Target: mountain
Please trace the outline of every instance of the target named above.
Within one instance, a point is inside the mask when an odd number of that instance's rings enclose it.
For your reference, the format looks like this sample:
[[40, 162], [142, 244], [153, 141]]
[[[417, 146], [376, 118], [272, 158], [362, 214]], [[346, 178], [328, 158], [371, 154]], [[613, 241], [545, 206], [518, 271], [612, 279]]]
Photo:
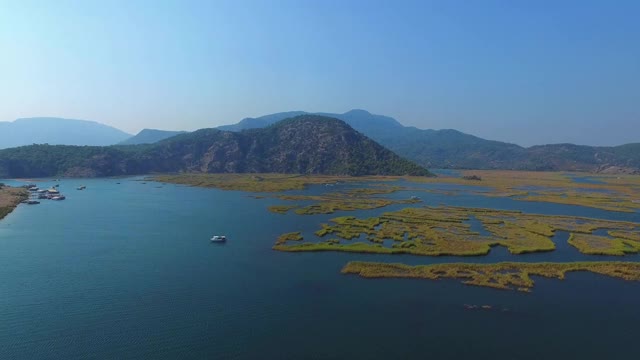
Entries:
[[66, 146], [36, 145], [0, 150], [0, 177], [93, 176], [108, 176], [142, 174], [157, 172], [246, 173], [288, 173], [344, 175], [431, 175], [427, 170], [399, 156], [356, 131], [343, 121], [316, 115], [301, 115], [264, 128], [233, 132], [216, 129], [204, 129], [171, 137], [154, 144], [98, 147], [92, 146]]
[[12, 122], [0, 122], [0, 149], [33, 144], [38, 143], [74, 145], [89, 145], [102, 146], [116, 144], [132, 136], [131, 135], [112, 127], [91, 121], [46, 117], [28, 118], [18, 119]]
[[343, 114], [325, 113], [310, 113], [302, 111], [294, 111], [277, 113], [263, 116], [256, 118], [245, 118], [236, 124], [219, 126], [218, 129], [229, 131], [238, 131], [257, 128], [262, 128], [275, 123], [281, 120], [297, 116], [310, 114], [339, 119], [344, 121], [356, 130], [361, 132], [374, 133], [387, 131], [389, 128], [396, 129], [405, 128], [398, 121], [390, 117], [372, 114], [364, 110], [354, 109]]
[[[398, 154], [423, 166], [433, 168], [480, 169], [544, 170], [553, 171], [581, 171], [638, 172], [640, 168], [640, 144], [629, 144], [616, 147], [596, 147], [567, 144], [544, 145], [527, 148], [504, 142], [488, 140], [450, 129], [438, 130], [425, 130], [404, 126], [391, 117], [372, 114], [364, 110], [352, 110], [343, 114], [318, 113], [322, 115], [343, 120], [355, 129]], [[263, 127], [286, 118], [291, 112], [284, 112], [256, 118], [247, 118], [236, 124], [220, 127], [233, 131]]]
[[268, 115], [263, 116], [258, 118], [247, 118], [243, 119], [238, 123], [236, 124], [219, 126], [217, 129], [227, 131], [239, 131], [248, 129], [259, 128], [263, 128], [285, 119], [291, 118], [302, 115], [309, 114], [309, 113], [302, 111], [292, 111], [288, 112], [284, 112]]
[[[513, 144], [487, 140], [470, 135], [454, 130], [423, 130], [412, 127], [406, 127], [393, 118], [385, 116], [372, 114], [364, 110], [355, 109], [342, 114], [318, 113], [320, 115], [339, 119], [344, 121], [357, 130], [398, 154], [426, 167], [443, 168], [507, 168], [514, 163], [523, 148]], [[304, 112], [297, 111], [272, 114], [256, 118], [247, 118], [234, 125], [222, 126], [218, 128], [233, 131], [263, 127], [277, 122], [288, 117], [292, 113], [298, 114]]]
[[181, 134], [185, 133], [185, 131], [171, 131], [151, 129], [144, 129], [134, 136], [127, 139], [119, 143], [119, 145], [129, 145], [146, 144], [150, 144], [155, 143], [168, 138]]
[[569, 144], [558, 144], [535, 146], [526, 149], [526, 156], [524, 166], [531, 169], [540, 170], [587, 171], [610, 173], [640, 173], [640, 143], [629, 144], [613, 147], [597, 147]]

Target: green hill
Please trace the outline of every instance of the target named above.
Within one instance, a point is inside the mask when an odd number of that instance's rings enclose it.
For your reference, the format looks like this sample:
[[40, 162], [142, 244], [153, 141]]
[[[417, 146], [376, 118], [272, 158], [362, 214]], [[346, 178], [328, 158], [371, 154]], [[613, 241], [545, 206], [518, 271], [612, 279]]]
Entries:
[[[398, 154], [423, 166], [437, 168], [477, 168], [481, 169], [510, 168], [515, 163], [522, 160], [525, 149], [517, 145], [496, 141], [487, 140], [454, 130], [424, 130], [413, 127], [406, 127], [393, 118], [381, 115], [372, 114], [364, 110], [352, 110], [342, 114], [318, 113], [325, 116], [339, 119], [344, 121], [355, 129]], [[293, 113], [297, 114], [305, 112], [296, 111], [272, 114], [256, 118], [247, 118], [234, 125], [221, 126], [220, 129], [235, 131], [264, 127], [284, 119]]]
[[[558, 144], [535, 146], [527, 148], [504, 142], [488, 140], [450, 129], [438, 130], [426, 130], [404, 126], [391, 117], [372, 114], [363, 110], [352, 110], [343, 114], [320, 114], [343, 120], [355, 129], [403, 157], [423, 166], [431, 168], [480, 169], [498, 169], [566, 171], [640, 172], [640, 144], [630, 144], [614, 147], [598, 147], [567, 144]], [[257, 118], [247, 118], [236, 124], [223, 126], [219, 128], [235, 131], [265, 127], [284, 119], [293, 113], [297, 114], [305, 113], [299, 111], [272, 114]]]
[[106, 147], [36, 145], [0, 150], [0, 177], [92, 176], [106, 176], [142, 174], [157, 172], [248, 173], [289, 173], [349, 175], [431, 175], [427, 170], [399, 156], [359, 133], [342, 121], [315, 115], [302, 115], [264, 128], [237, 132], [222, 131], [217, 129], [205, 129], [183, 134], [149, 145], [112, 146]]

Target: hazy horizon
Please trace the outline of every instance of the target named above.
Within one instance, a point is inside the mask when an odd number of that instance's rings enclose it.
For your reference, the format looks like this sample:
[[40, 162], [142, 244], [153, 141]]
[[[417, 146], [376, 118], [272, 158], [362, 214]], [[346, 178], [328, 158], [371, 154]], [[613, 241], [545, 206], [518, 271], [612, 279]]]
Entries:
[[454, 129], [480, 137], [528, 146], [551, 143], [572, 143], [590, 145], [615, 145], [640, 141], [636, 128], [640, 121], [640, 22], [636, 21], [640, 3], [633, 1], [561, 1], [487, 1], [472, 3], [461, 1], [284, 1], [269, 3], [260, 1], [172, 2], [64, 2], [0, 2], [0, 44], [4, 51], [0, 60], [1, 96], [0, 121], [29, 117], [59, 117], [96, 121], [134, 134], [143, 128], [189, 130], [235, 123], [244, 118], [295, 110], [338, 113], [359, 109], [394, 118], [404, 125], [427, 129]]
[[[166, 129], [149, 127], [140, 129], [140, 130], [133, 132], [129, 132], [115, 126], [89, 119], [79, 119], [64, 117], [38, 116], [34, 116], [32, 117], [16, 119], [7, 121], [0, 119], [0, 123], [12, 122], [16, 120], [27, 119], [54, 118], [59, 119], [95, 122], [99, 124], [110, 126], [134, 136], [146, 129], [155, 130], [178, 131], [193, 131], [205, 128], [211, 128], [223, 125], [233, 125], [247, 118], [245, 118], [215, 126], [209, 126], [199, 127], [192, 129]], [[483, 139], [501, 141], [518, 145], [525, 147], [529, 147], [539, 145], [563, 144], [559, 142], [553, 143], [541, 143], [526, 145], [520, 144], [513, 141], [503, 140], [499, 140], [491, 138], [485, 138]], [[598, 146], [614, 146], [623, 145], [631, 143], [640, 143], [640, 141], [636, 141], [634, 142], [630, 142], [608, 145], [598, 145], [582, 143], [570, 143], [575, 145]], [[293, 111], [303, 111], [311, 114], [318, 113], [326, 113], [328, 112], [320, 111], [315, 112], [300, 110], [290, 110]], [[441, 129], [423, 129], [426, 130], [449, 130], [452, 128], [443, 128]], [[384, 114], [378, 114], [370, 113], [373, 115], [379, 115], [388, 116], [397, 120], [392, 116]], [[365, 109], [352, 109], [338, 114], [342, 114], [352, 110], [363, 110], [368, 111]], [[264, 114], [259, 116], [249, 117], [250, 118], [256, 118], [265, 115], [272, 115], [270, 114]], [[399, 121], [403, 126], [410, 126], [403, 123]], [[468, 133], [466, 134], [477, 136], [476, 134]], [[460, 129], [452, 129], [456, 131]]]

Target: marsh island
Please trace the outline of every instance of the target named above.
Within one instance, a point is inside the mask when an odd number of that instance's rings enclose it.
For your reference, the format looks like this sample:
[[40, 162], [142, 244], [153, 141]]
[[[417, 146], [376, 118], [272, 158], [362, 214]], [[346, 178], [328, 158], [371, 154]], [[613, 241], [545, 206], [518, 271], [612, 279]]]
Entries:
[[445, 279], [459, 279], [465, 284], [507, 290], [531, 291], [535, 284], [531, 276], [536, 276], [563, 280], [568, 272], [590, 272], [631, 281], [640, 281], [640, 262], [584, 262], [562, 263], [522, 263], [508, 262], [492, 264], [480, 264], [456, 263], [413, 266], [392, 263], [350, 262], [342, 270], [342, 274], [354, 274], [367, 278], [413, 278], [434, 280]]

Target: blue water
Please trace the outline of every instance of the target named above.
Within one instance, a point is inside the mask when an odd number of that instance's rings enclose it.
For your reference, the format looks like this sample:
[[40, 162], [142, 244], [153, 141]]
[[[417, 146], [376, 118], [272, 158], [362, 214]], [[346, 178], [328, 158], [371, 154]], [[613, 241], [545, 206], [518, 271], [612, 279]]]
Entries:
[[[569, 274], [566, 280], [538, 279], [531, 294], [465, 286], [456, 281], [393, 279], [370, 280], [340, 274], [340, 269], [350, 260], [388, 261], [415, 264], [458, 261], [491, 262], [507, 260], [542, 261], [604, 260], [609, 258], [582, 255], [566, 243], [569, 234], [556, 234], [557, 252], [514, 256], [501, 247], [495, 248], [489, 256], [468, 258], [372, 255], [337, 253], [284, 253], [270, 250], [276, 237], [283, 232], [301, 231], [307, 236], [332, 217], [346, 215], [367, 216], [404, 207], [399, 205], [373, 211], [315, 216], [281, 215], [268, 212], [266, 207], [283, 201], [272, 199], [252, 199], [247, 193], [170, 185], [124, 179], [62, 180], [60, 187], [68, 199], [61, 202], [44, 201], [38, 206], [20, 206], [0, 223], [0, 359], [424, 359], [538, 359], [542, 358], [627, 359], [636, 357], [634, 346], [640, 314], [640, 284], [589, 274]], [[595, 209], [462, 194], [453, 196], [416, 191], [390, 194], [393, 198], [421, 197], [426, 205], [445, 204], [640, 221], [639, 214], [613, 213]], [[230, 240], [224, 245], [210, 244], [207, 238], [216, 233], [226, 234]], [[492, 305], [492, 310], [466, 310], [463, 304]], [[308, 193], [334, 191], [338, 188], [315, 186]], [[629, 261], [640, 261], [636, 255], [622, 258]], [[74, 190], [81, 184], [88, 185], [85, 191]]]
[[587, 176], [579, 174], [576, 174], [568, 173], [564, 175], [568, 177], [575, 183], [594, 184], [602, 184], [606, 183], [594, 176]]

